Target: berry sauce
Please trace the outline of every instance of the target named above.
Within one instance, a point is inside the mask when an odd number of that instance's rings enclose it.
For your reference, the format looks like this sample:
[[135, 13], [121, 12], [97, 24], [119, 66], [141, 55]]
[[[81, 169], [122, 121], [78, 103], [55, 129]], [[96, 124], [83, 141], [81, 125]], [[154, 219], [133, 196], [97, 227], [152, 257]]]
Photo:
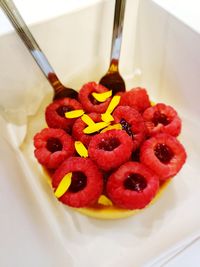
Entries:
[[170, 122], [169, 118], [164, 114], [159, 112], [160, 111], [156, 111], [154, 114], [153, 118], [152, 120], [155, 126], [157, 126], [159, 123], [164, 125], [168, 125]]
[[98, 105], [102, 103], [98, 101], [91, 95], [93, 94], [89, 94], [88, 99], [89, 97], [90, 102], [94, 105]]
[[122, 127], [122, 129], [126, 131], [127, 134], [133, 138], [133, 133], [131, 129], [131, 125], [124, 119], [122, 118], [120, 121], [120, 123]]
[[63, 146], [61, 142], [58, 138], [56, 138], [52, 137], [47, 140], [46, 148], [52, 153], [56, 152], [57, 151], [61, 151], [63, 147]]
[[108, 139], [102, 139], [100, 143], [99, 144], [99, 149], [100, 149], [107, 151], [112, 151], [120, 145], [120, 143], [118, 139], [116, 138], [112, 138]]
[[83, 172], [73, 172], [72, 176], [72, 180], [70, 186], [68, 190], [71, 192], [76, 193], [80, 191], [86, 187], [87, 183], [87, 178]]
[[136, 173], [132, 173], [127, 176], [127, 177], [124, 181], [124, 185], [125, 189], [128, 189], [134, 191], [140, 192], [144, 190], [146, 188], [147, 184], [146, 179], [141, 175]]
[[70, 106], [61, 106], [57, 108], [56, 111], [58, 115], [65, 118], [65, 113], [70, 111], [74, 109]]
[[172, 158], [173, 158], [174, 154], [173, 152], [167, 145], [163, 144], [157, 144], [154, 150], [155, 155], [161, 162], [165, 164], [169, 163]]

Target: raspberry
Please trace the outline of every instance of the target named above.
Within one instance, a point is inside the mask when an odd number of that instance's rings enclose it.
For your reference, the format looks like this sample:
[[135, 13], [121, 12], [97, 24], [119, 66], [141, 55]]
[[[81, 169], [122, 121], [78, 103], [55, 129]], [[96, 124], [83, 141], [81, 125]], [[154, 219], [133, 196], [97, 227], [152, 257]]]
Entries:
[[46, 121], [49, 127], [52, 128], [60, 128], [65, 130], [70, 133], [70, 129], [75, 120], [76, 119], [68, 119], [65, 117], [65, 113], [69, 111], [80, 109], [82, 108], [81, 104], [76, 100], [75, 99], [67, 98], [64, 98], [56, 100], [55, 101], [47, 106], [45, 113]]
[[144, 111], [143, 116], [148, 132], [150, 136], [154, 135], [158, 133], [166, 133], [174, 136], [178, 136], [181, 130], [181, 120], [177, 114], [177, 112], [170, 106], [168, 106], [162, 103], [159, 103], [154, 106], [148, 108]]
[[106, 110], [108, 106], [111, 99], [112, 98], [108, 98], [105, 102], [102, 103], [97, 101], [92, 95], [93, 92], [100, 93], [102, 93], [108, 91], [108, 89], [100, 84], [98, 84], [94, 82], [90, 82], [86, 84], [80, 89], [79, 95], [79, 99], [85, 111], [87, 112], [104, 113]]
[[149, 169], [141, 163], [133, 162], [126, 162], [115, 172], [108, 178], [107, 186], [106, 188], [107, 194], [114, 204], [121, 208], [130, 209], [141, 209], [145, 207], [153, 198], [157, 192], [159, 188], [159, 180], [157, 176]]
[[118, 167], [125, 162], [130, 158], [133, 146], [133, 143], [131, 139], [125, 131], [119, 130], [109, 130], [109, 131], [95, 135], [91, 140], [89, 146], [88, 150], [90, 158], [95, 161], [100, 168], [106, 171], [113, 169]]
[[147, 166], [159, 176], [161, 181], [164, 181], [171, 177], [176, 175], [182, 167], [185, 162], [186, 158], [186, 153], [184, 148], [180, 142], [174, 137], [170, 135], [162, 133], [164, 134], [159, 134], [152, 137], [144, 142], [141, 148], [140, 154], [140, 158], [141, 162]]
[[[89, 144], [91, 140], [92, 136], [94, 136], [94, 134], [85, 134], [83, 131], [87, 126], [85, 122], [80, 118], [78, 118], [75, 122], [73, 126], [72, 132], [72, 136], [73, 136], [75, 140], [77, 140], [81, 141], [84, 145], [88, 147]], [[94, 122], [100, 122], [101, 120], [101, 115], [96, 113], [91, 113], [89, 114], [88, 114]]]
[[133, 152], [131, 156], [131, 160], [136, 162], [140, 162], [140, 148], [139, 148], [134, 151]]
[[137, 110], [141, 113], [147, 108], [151, 106], [148, 94], [147, 93], [146, 89], [138, 87], [136, 88], [134, 88], [127, 92], [121, 95], [121, 98], [120, 105], [125, 106], [129, 106], [136, 109]]
[[52, 169], [56, 168], [67, 158], [73, 155], [74, 151], [75, 152], [73, 139], [65, 131], [61, 129], [46, 128], [41, 131], [41, 132], [36, 134], [34, 137], [34, 144], [35, 148], [36, 148], [34, 152], [38, 162], [47, 168]]
[[116, 123], [121, 123], [122, 127], [127, 133], [127, 134], [131, 136], [133, 140], [133, 151], [137, 149], [141, 143], [145, 138], [146, 133], [146, 129], [144, 121], [140, 113], [136, 110], [130, 107], [126, 106], [118, 106], [113, 113], [113, 116]]
[[59, 184], [62, 179], [67, 173], [72, 172], [72, 181], [70, 186], [66, 192], [58, 199], [63, 203], [70, 206], [79, 208], [80, 207], [86, 207], [91, 205], [95, 203], [98, 199], [102, 192], [103, 188], [103, 178], [101, 173], [96, 165], [91, 160], [87, 158], [71, 157], [62, 163], [62, 164], [56, 171], [53, 177], [52, 184], [53, 188], [57, 188]]

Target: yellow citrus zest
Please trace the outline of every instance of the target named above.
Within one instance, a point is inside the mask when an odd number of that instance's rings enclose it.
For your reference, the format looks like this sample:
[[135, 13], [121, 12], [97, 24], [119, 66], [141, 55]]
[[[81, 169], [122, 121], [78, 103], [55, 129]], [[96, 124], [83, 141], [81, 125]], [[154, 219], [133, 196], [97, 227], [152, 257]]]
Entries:
[[83, 115], [84, 114], [84, 110], [80, 109], [81, 110], [73, 110], [65, 113], [65, 117], [70, 119], [77, 118]]
[[111, 125], [110, 125], [102, 130], [101, 133], [106, 132], [106, 131], [115, 129], [118, 130], [122, 130], [122, 127], [120, 123], [117, 124]]
[[96, 92], [92, 93], [92, 95], [97, 101], [101, 102], [105, 102], [108, 98], [112, 96], [112, 90], [102, 93], [94, 93]]
[[86, 148], [82, 142], [80, 141], [75, 141], [75, 148], [77, 152], [80, 156], [85, 158], [88, 157], [88, 152]]
[[113, 205], [111, 200], [107, 197], [105, 195], [101, 195], [98, 200], [98, 204], [100, 204], [106, 206], [112, 206]]
[[101, 114], [101, 117], [103, 121], [108, 122], [113, 121], [114, 119], [111, 114], [115, 108], [116, 108], [120, 101], [121, 96], [114, 96], [109, 104], [107, 109], [105, 113]]
[[67, 191], [71, 183], [72, 173], [71, 171], [70, 173], [68, 173], [63, 177], [58, 186], [54, 194], [55, 194], [56, 197], [59, 198]]
[[99, 122], [97, 123], [96, 123], [85, 128], [83, 131], [85, 134], [89, 134], [94, 133], [108, 126], [110, 124], [106, 122]]
[[105, 112], [107, 113], [101, 114], [101, 119], [105, 122], [109, 122], [114, 121], [114, 120], [113, 116], [109, 113]]
[[92, 125], [96, 123], [86, 114], [84, 114], [81, 118], [83, 121], [84, 122], [89, 126], [90, 125]]
[[114, 96], [109, 104], [108, 109], [107, 107], [106, 113], [110, 113], [111, 114], [115, 108], [116, 108], [120, 101], [121, 96], [115, 95], [117, 96]]

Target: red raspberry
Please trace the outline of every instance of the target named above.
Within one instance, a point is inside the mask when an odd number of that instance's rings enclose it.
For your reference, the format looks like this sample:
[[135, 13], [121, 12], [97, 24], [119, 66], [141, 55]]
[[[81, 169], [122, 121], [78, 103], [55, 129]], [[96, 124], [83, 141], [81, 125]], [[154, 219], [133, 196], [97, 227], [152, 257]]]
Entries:
[[186, 158], [186, 153], [184, 148], [180, 142], [174, 137], [170, 135], [162, 133], [164, 134], [159, 134], [152, 137], [144, 142], [141, 148], [140, 154], [140, 158], [141, 162], [147, 166], [159, 176], [161, 181], [165, 181], [167, 179], [176, 175], [182, 167], [185, 162]]
[[[84, 121], [80, 118], [78, 118], [75, 122], [72, 129], [72, 136], [73, 136], [75, 140], [79, 140], [80, 141], [86, 146], [88, 146], [91, 140], [92, 136], [94, 136], [94, 134], [85, 134], [83, 131], [87, 126]], [[95, 122], [100, 122], [101, 120], [101, 115], [96, 113], [92, 113], [88, 114], [92, 119]]]
[[157, 192], [159, 188], [159, 180], [157, 176], [149, 169], [141, 163], [133, 162], [127, 162], [118, 168], [119, 169], [111, 175], [108, 179], [106, 190], [108, 196], [117, 207], [128, 209], [141, 209], [145, 207], [153, 198]]
[[113, 113], [113, 116], [116, 123], [121, 123], [122, 127], [127, 133], [127, 134], [131, 136], [133, 140], [133, 151], [137, 149], [141, 143], [145, 139], [146, 133], [146, 129], [144, 121], [140, 113], [136, 110], [128, 106], [118, 106]]
[[36, 134], [34, 137], [34, 144], [35, 148], [36, 148], [34, 152], [36, 157], [40, 164], [41, 164], [47, 168], [52, 169], [56, 168], [67, 158], [73, 155], [75, 150], [74, 148], [74, 144], [73, 140], [70, 135], [68, 135], [65, 131], [61, 129], [46, 128], [41, 131], [41, 132]]
[[60, 128], [65, 130], [70, 133], [70, 129], [75, 120], [76, 119], [67, 119], [65, 116], [65, 112], [67, 112], [73, 110], [82, 109], [82, 107], [80, 103], [77, 100], [69, 98], [64, 98], [56, 100], [55, 101], [47, 106], [45, 114], [46, 120], [47, 123], [50, 128]]
[[133, 152], [131, 156], [131, 160], [135, 162], [140, 162], [140, 147], [138, 148], [134, 151]]
[[159, 103], [154, 106], [148, 108], [144, 111], [143, 116], [148, 132], [150, 136], [154, 135], [158, 133], [166, 133], [174, 136], [178, 136], [181, 130], [181, 120], [177, 114], [177, 112], [170, 106], [168, 106], [162, 103]]
[[132, 140], [125, 131], [119, 130], [109, 130], [109, 131], [95, 135], [91, 140], [89, 145], [89, 149], [88, 150], [90, 158], [94, 160], [100, 168], [106, 171], [113, 169], [118, 167], [125, 162], [130, 158], [133, 146], [133, 144]]
[[102, 93], [108, 91], [108, 89], [100, 84], [98, 84], [94, 82], [89, 82], [82, 87], [79, 92], [79, 99], [85, 111], [87, 112], [104, 113], [106, 110], [108, 106], [111, 99], [111, 98], [108, 99], [104, 102], [98, 102], [92, 95], [93, 92], [100, 93]]
[[62, 179], [67, 173], [72, 172], [72, 181], [70, 186], [65, 194], [58, 199], [65, 204], [70, 206], [79, 208], [80, 207], [86, 207], [91, 205], [95, 203], [98, 199], [102, 192], [103, 188], [103, 178], [101, 173], [96, 165], [90, 159], [86, 158], [72, 157], [63, 162], [61, 166], [57, 169], [53, 177], [52, 184], [53, 188], [57, 188], [59, 184]]
[[141, 113], [147, 108], [151, 106], [151, 105], [148, 94], [147, 93], [146, 89], [138, 87], [136, 88], [134, 88], [127, 92], [121, 95], [120, 105], [125, 106], [129, 106], [136, 109], [137, 110]]

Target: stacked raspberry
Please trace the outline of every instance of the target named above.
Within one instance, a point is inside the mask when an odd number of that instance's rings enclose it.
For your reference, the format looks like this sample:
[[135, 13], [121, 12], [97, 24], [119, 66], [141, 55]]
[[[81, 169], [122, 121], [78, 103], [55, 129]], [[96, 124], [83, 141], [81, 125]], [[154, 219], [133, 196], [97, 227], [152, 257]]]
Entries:
[[[90, 82], [82, 87], [79, 93], [79, 101], [67, 98], [56, 100], [47, 107], [45, 114], [48, 127], [34, 136], [35, 155], [41, 165], [50, 171], [55, 194], [60, 201], [72, 207], [93, 207], [97, 205], [102, 194], [109, 199], [113, 206], [126, 209], [142, 209], [154, 198], [162, 183], [177, 174], [185, 163], [186, 157], [185, 149], [176, 137], [181, 133], [181, 121], [177, 113], [173, 108], [162, 103], [151, 105], [147, 91], [143, 88], [136, 88], [124, 93], [119, 93], [118, 96], [111, 97], [107, 88], [94, 82]], [[83, 149], [87, 152], [81, 153]]]

